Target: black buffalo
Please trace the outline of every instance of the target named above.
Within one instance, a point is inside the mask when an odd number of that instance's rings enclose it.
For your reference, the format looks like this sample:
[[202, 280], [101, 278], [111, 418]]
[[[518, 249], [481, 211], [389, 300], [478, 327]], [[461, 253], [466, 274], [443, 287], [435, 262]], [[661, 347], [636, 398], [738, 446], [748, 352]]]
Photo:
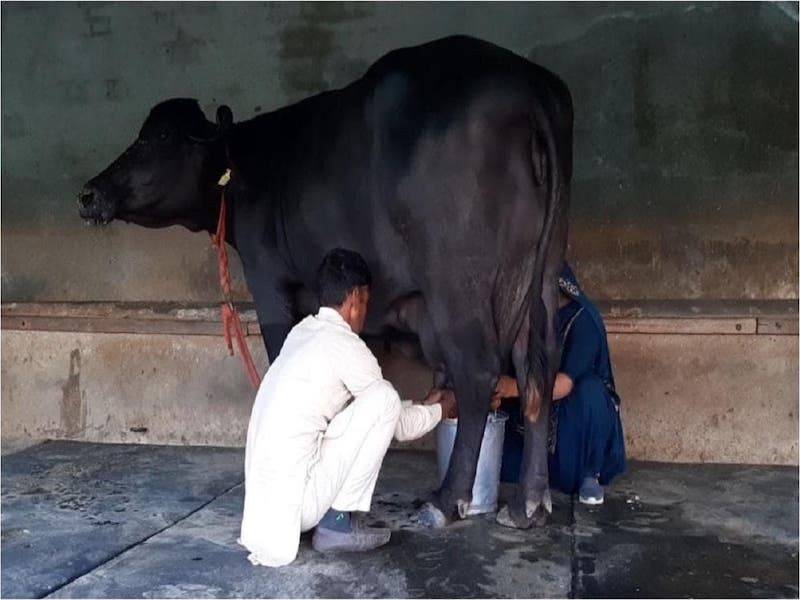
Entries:
[[438, 372], [438, 381], [455, 389], [460, 415], [454, 452], [436, 503], [447, 518], [463, 517], [468, 506], [490, 397], [499, 374], [515, 374], [531, 419], [527, 420], [522, 481], [509, 508], [514, 523], [521, 528], [542, 520], [550, 509], [546, 441], [552, 384], [559, 355], [553, 325], [557, 304], [556, 278], [565, 250], [572, 155], [572, 101], [566, 85], [550, 71], [493, 44], [461, 35], [387, 53], [353, 83], [237, 124], [227, 106], [219, 108], [216, 123], [208, 122], [195, 99], [171, 99], [154, 106], [134, 143], [106, 169], [87, 183], [79, 198], [81, 217], [101, 223], [117, 219], [151, 228], [180, 224], [194, 231], [214, 231], [219, 213], [221, 191], [217, 180], [230, 167], [232, 175], [225, 192], [228, 204], [227, 242], [239, 252], [270, 360], [276, 357], [290, 328], [302, 314], [315, 309], [311, 288], [316, 268], [327, 251], [339, 245], [361, 253], [373, 271], [372, 309], [366, 332], [378, 332], [388, 324], [418, 334], [426, 361]]

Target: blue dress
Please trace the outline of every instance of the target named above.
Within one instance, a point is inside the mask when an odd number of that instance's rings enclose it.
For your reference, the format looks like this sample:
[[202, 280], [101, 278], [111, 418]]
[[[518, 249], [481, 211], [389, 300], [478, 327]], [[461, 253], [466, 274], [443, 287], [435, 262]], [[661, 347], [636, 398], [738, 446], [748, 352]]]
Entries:
[[[571, 271], [564, 270], [571, 284], [572, 301], [560, 309], [557, 316], [559, 336], [563, 349], [560, 370], [573, 380], [573, 391], [567, 396], [551, 406], [549, 470], [550, 486], [569, 494], [577, 492], [585, 476], [598, 476], [601, 484], [605, 485], [625, 470], [626, 460], [623, 433], [619, 410], [619, 398], [615, 391], [604, 325], [599, 313], [578, 288]], [[506, 424], [501, 481], [517, 482], [522, 461], [524, 424], [518, 401], [505, 405], [511, 414]]]

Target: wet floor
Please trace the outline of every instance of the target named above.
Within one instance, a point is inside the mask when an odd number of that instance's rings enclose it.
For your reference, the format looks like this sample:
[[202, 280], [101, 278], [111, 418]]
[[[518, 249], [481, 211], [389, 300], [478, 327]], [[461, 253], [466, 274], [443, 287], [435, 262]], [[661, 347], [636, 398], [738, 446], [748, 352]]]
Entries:
[[798, 481], [797, 468], [636, 463], [608, 491], [604, 506], [588, 508], [563, 495], [555, 495], [553, 516], [548, 526], [523, 532], [497, 526], [490, 515], [478, 516], [435, 532], [418, 527], [411, 517], [435, 483], [435, 455], [426, 452], [394, 451], [387, 457], [369, 518], [394, 530], [389, 546], [363, 555], [320, 555], [311, 550], [309, 536], [303, 536], [298, 560], [281, 570], [250, 566], [244, 549], [236, 544], [242, 505], [242, 451], [237, 449], [48, 442], [2, 457], [2, 597], [198, 598], [215, 597], [798, 597]]

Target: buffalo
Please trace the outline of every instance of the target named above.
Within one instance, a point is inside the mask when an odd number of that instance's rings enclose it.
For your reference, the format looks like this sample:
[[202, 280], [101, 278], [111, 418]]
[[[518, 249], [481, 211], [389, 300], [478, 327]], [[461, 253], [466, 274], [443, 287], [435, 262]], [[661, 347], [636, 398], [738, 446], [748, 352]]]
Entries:
[[183, 226], [193, 231], [215, 231], [221, 204], [220, 177], [230, 169], [230, 182], [225, 186], [227, 243], [239, 253], [270, 361], [276, 357], [291, 326], [316, 307], [312, 287], [316, 268], [327, 250], [339, 246], [360, 252], [373, 272], [372, 307], [366, 332], [378, 334], [390, 327], [418, 336], [425, 360], [436, 371], [436, 384], [453, 388], [459, 405], [458, 429], [450, 466], [434, 502], [445, 522], [467, 514], [491, 394], [501, 373], [516, 376], [527, 416], [522, 476], [508, 508], [510, 519], [517, 528], [543, 522], [551, 509], [547, 465], [547, 428], [552, 386], [560, 355], [553, 324], [557, 308], [557, 275], [564, 258], [572, 161], [572, 100], [568, 88], [555, 74], [499, 46], [462, 35], [388, 52], [353, 83], [238, 123], [227, 106], [219, 107], [214, 123], [207, 119], [196, 100], [179, 98], [162, 101], [151, 110], [133, 144], [82, 189], [78, 199], [82, 218], [103, 224], [115, 219], [148, 227]]

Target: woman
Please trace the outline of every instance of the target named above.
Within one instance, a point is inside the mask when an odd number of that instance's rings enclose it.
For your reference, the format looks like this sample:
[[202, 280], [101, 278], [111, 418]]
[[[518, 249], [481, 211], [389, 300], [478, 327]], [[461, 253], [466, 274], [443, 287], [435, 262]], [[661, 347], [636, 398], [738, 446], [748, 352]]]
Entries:
[[[550, 486], [569, 494], [578, 492], [580, 503], [603, 504], [603, 485], [607, 485], [613, 477], [624, 471], [626, 463], [623, 432], [619, 411], [620, 397], [616, 394], [604, 324], [597, 309], [582, 292], [570, 267], [565, 263], [559, 280], [560, 298], [557, 320], [559, 341], [563, 346], [561, 365], [555, 381], [551, 411], [549, 450]], [[518, 482], [522, 459], [524, 426], [522, 412], [517, 399], [506, 404], [511, 414], [506, 427], [501, 479], [508, 482]], [[518, 397], [516, 380], [503, 375], [497, 385], [494, 399], [495, 405], [503, 399]]]

